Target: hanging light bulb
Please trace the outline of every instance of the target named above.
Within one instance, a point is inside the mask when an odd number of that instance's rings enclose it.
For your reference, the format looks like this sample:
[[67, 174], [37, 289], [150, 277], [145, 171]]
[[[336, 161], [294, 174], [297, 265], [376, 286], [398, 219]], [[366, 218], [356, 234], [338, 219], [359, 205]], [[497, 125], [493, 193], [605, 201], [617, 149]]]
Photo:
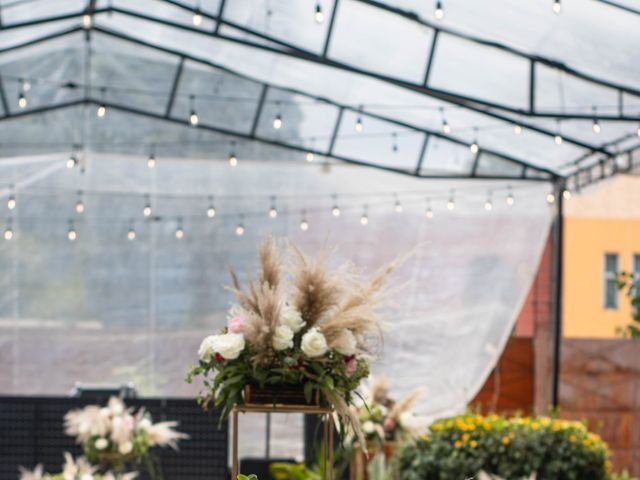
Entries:
[[515, 201], [510, 185], [508, 188], [508, 193], [506, 199], [506, 204], [510, 206], [513, 206], [515, 202]]
[[82, 192], [78, 192], [79, 197], [75, 205], [75, 209], [76, 213], [80, 214], [84, 213], [85, 209], [85, 207], [84, 203], [82, 199]]
[[236, 235], [239, 236], [243, 236], [245, 232], [245, 228], [243, 224], [241, 223], [240, 223], [236, 226], [235, 231]]
[[447, 203], [447, 209], [451, 211], [453, 211], [455, 208], [455, 203], [454, 190], [451, 190], [450, 196]]
[[546, 199], [549, 204], [553, 204], [555, 201], [555, 195], [552, 193], [548, 193], [546, 197]]
[[556, 145], [561, 145], [563, 142], [563, 138], [560, 134], [556, 134], [554, 138], [554, 141]]
[[203, 17], [199, 9], [195, 9], [192, 19], [192, 22], [194, 26], [198, 27], [202, 24], [203, 18]]
[[595, 134], [600, 134], [601, 132], [601, 127], [599, 123], [598, 119], [594, 119], [592, 125], [592, 129]]
[[67, 237], [69, 241], [75, 241], [77, 238], [77, 233], [75, 229], [72, 221], [70, 221], [69, 224], [69, 228], [67, 233]]
[[367, 213], [367, 207], [366, 204], [363, 208], [363, 212], [360, 219], [360, 224], [364, 226], [368, 225], [369, 221], [369, 219]]
[[92, 22], [92, 18], [90, 14], [89, 13], [85, 13], [82, 17], [82, 24], [84, 29], [87, 29], [91, 27]]
[[273, 128], [277, 130], [278, 130], [282, 127], [283, 121], [282, 123], [282, 118], [280, 113], [279, 113], [274, 117], [273, 124]]
[[152, 153], [151, 153], [148, 158], [147, 161], [147, 167], [150, 169], [152, 169], [156, 167], [157, 162], [154, 154]]
[[102, 118], [105, 116], [106, 112], [106, 107], [104, 104], [100, 104], [96, 112], [98, 118]]
[[490, 192], [489, 190], [487, 198], [485, 202], [484, 207], [486, 211], [491, 211], [493, 207], [492, 196], [491, 190]]
[[571, 197], [571, 192], [570, 190], [565, 188], [563, 191], [563, 197], [565, 200], [569, 200]]
[[270, 218], [274, 219], [277, 218], [278, 214], [278, 212], [276, 206], [276, 198], [275, 196], [271, 198], [271, 206], [268, 213]]
[[232, 167], [236, 167], [238, 164], [238, 160], [236, 155], [234, 154], [236, 153], [231, 152], [228, 159], [229, 165]]
[[310, 151], [309, 150], [306, 154], [306, 161], [310, 163], [313, 162], [314, 158], [314, 153]]
[[364, 128], [363, 126], [362, 119], [359, 115], [356, 120], [355, 127], [355, 131], [358, 133], [362, 133]]
[[302, 219], [300, 225], [300, 229], [303, 231], [307, 231], [309, 228], [309, 224], [307, 220], [306, 219], [306, 211], [304, 210], [303, 209], [301, 213]]
[[7, 201], [7, 206], [9, 210], [12, 210], [16, 208], [17, 204], [17, 203], [16, 199], [14, 195], [10, 195]]
[[443, 20], [445, 15], [444, 12], [443, 6], [441, 0], [438, 0], [436, 3], [435, 12], [434, 10], [434, 15], [437, 20]]
[[131, 241], [135, 240], [136, 236], [136, 232], [132, 225], [127, 232], [127, 238], [130, 242]]
[[150, 217], [152, 213], [152, 209], [148, 196], [145, 204], [143, 208], [143, 213], [144, 217]]
[[206, 213], [208, 218], [214, 218], [216, 214], [216, 210], [213, 203], [213, 197], [209, 197], [209, 205]]
[[561, 12], [562, 8], [561, 5], [561, 1], [559, 0], [554, 0], [552, 6], [552, 11], [556, 14], [562, 13]]
[[448, 134], [451, 132], [451, 128], [446, 119], [443, 119], [442, 122], [442, 131], [444, 134]]
[[398, 194], [394, 194], [395, 200], [394, 205], [394, 209], [396, 213], [402, 213], [403, 211], [403, 207], [397, 195]]
[[316, 3], [314, 17], [315, 21], [319, 24], [323, 23], [324, 19], [324, 14], [320, 3]]
[[190, 108], [190, 113], [189, 120], [191, 125], [193, 126], [197, 126], [199, 122], [199, 118], [195, 108], [195, 94], [194, 96], [193, 94], [189, 96]]
[[20, 109], [24, 109], [27, 105], [27, 100], [25, 94], [22, 92], [20, 92], [18, 98], [18, 105]]
[[335, 194], [333, 197], [333, 206], [331, 210], [332, 215], [335, 217], [339, 217], [341, 213], [341, 211], [338, 205], [337, 201], [337, 197]]
[[427, 203], [425, 212], [425, 216], [428, 220], [429, 219], [433, 218], [434, 214], [431, 206], [431, 202], [429, 198], [427, 198]]
[[521, 125], [519, 124], [514, 124], [514, 132], [516, 135], [520, 135], [522, 133], [523, 129]]
[[78, 165], [78, 161], [74, 154], [71, 154], [68, 158], [66, 162], [66, 167], [69, 169], [71, 169], [77, 166]]
[[175, 231], [175, 236], [177, 239], [181, 239], [183, 238], [185, 234], [184, 230], [182, 226], [182, 221], [180, 220], [178, 220], [178, 224]]
[[10, 225], [8, 225], [4, 231], [4, 239], [8, 241], [12, 239], [14, 235], [13, 231]]

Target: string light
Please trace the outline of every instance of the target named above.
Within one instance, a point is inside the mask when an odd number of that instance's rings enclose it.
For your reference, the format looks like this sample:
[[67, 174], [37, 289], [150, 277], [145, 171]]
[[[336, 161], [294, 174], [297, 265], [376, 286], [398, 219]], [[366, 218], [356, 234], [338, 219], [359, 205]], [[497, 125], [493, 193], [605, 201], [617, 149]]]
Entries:
[[442, 124], [441, 128], [443, 133], [448, 135], [451, 131], [450, 125], [448, 123], [445, 117], [444, 116], [444, 109], [445, 108], [441, 107], [439, 109], [441, 114], [442, 120]]
[[557, 131], [555, 136], [554, 137], [554, 141], [556, 145], [561, 145], [563, 142], [563, 138], [561, 135], [561, 125], [560, 120], [557, 120]]
[[563, 192], [563, 197], [565, 200], [569, 200], [571, 197], [571, 191], [568, 189], [564, 189]]
[[307, 162], [311, 163], [315, 157], [313, 154], [313, 152], [309, 151], [306, 156], [307, 160]]
[[72, 153], [68, 158], [66, 162], [66, 167], [69, 169], [71, 169], [77, 166], [78, 165], [78, 161], [75, 155]]
[[479, 148], [477, 140], [477, 134], [478, 130], [477, 127], [474, 127], [474, 138], [473, 143], [469, 146], [470, 150], [473, 154], [477, 154], [479, 150]]
[[360, 223], [363, 227], [364, 226], [368, 225], [369, 221], [368, 215], [367, 212], [367, 205], [364, 205], [363, 208], [363, 212], [360, 219]]
[[397, 134], [396, 132], [392, 132], [392, 151], [393, 153], [397, 153], [398, 151]]
[[455, 190], [452, 189], [447, 204], [447, 208], [449, 211], [453, 211], [455, 208]]
[[[355, 131], [358, 133], [362, 133], [364, 129], [362, 119], [360, 114], [358, 114], [355, 125]], [[363, 108], [361, 104], [358, 109], [358, 112], [361, 112], [362, 108]]]
[[84, 213], [85, 209], [85, 207], [84, 203], [82, 199], [82, 191], [78, 191], [78, 197], [77, 201], [75, 205], [75, 209], [76, 213], [80, 214]]
[[514, 196], [510, 186], [508, 186], [508, 193], [506, 199], [506, 204], [510, 206], [513, 206], [515, 202]]
[[597, 109], [598, 108], [594, 107], [593, 108], [594, 117], [592, 125], [592, 129], [595, 134], [600, 134], [601, 132], [601, 127], [598, 120], [595, 116], [597, 115]]
[[273, 219], [277, 218], [278, 214], [278, 212], [276, 206], [276, 198], [274, 195], [271, 199], [271, 206], [269, 212], [269, 217]]
[[[106, 106], [104, 103], [100, 103], [97, 109], [96, 114], [98, 118], [102, 118], [105, 116], [106, 112]], [[103, 101], [106, 96], [106, 88], [102, 87], [101, 90], [101, 95], [103, 99]]]
[[552, 11], [556, 14], [562, 13], [561, 12], [562, 9], [560, 0], [554, 0], [552, 6]]
[[150, 217], [152, 213], [152, 209], [148, 195], [144, 197], [146, 197], [146, 202], [143, 208], [143, 213], [144, 217]]
[[67, 237], [69, 241], [75, 241], [77, 238], [77, 233], [74, 227], [74, 223], [71, 219], [69, 222], [69, 228], [67, 233]]
[[339, 217], [341, 213], [341, 211], [338, 205], [337, 200], [337, 196], [335, 195], [333, 195], [333, 206], [331, 212], [334, 217]]
[[279, 113], [277, 113], [273, 121], [273, 128], [277, 130], [279, 130], [282, 126], [283, 123], [281, 114]]
[[401, 213], [403, 212], [403, 208], [401, 203], [397, 195], [397, 194], [394, 193], [395, 202], [394, 203], [394, 209], [396, 213]]
[[493, 207], [492, 197], [492, 193], [490, 190], [487, 195], [487, 198], [485, 202], [484, 207], [486, 211], [491, 211]]
[[320, 3], [316, 3], [314, 17], [316, 23], [321, 24], [323, 23], [324, 19], [324, 14]]
[[192, 19], [192, 22], [194, 26], [198, 27], [202, 24], [203, 20], [203, 17], [199, 9], [195, 9]]
[[7, 241], [11, 240], [13, 238], [14, 234], [13, 230], [11, 226], [11, 225], [10, 221], [9, 223], [5, 229], [4, 232], [4, 239]]
[[429, 219], [433, 218], [434, 214], [431, 205], [430, 197], [426, 199], [426, 205], [425, 216], [428, 220]]
[[132, 224], [131, 226], [127, 232], [127, 238], [130, 242], [131, 241], [135, 240], [136, 236], [136, 232]]
[[150, 153], [150, 154], [147, 160], [147, 166], [150, 170], [151, 169], [155, 168], [157, 163], [154, 153]]
[[190, 124], [193, 126], [197, 126], [199, 122], [199, 118], [197, 113], [195, 109], [195, 97], [194, 95], [190, 95], [190, 103], [191, 107], [189, 121], [190, 119]]
[[88, 13], [84, 13], [82, 17], [82, 24], [84, 29], [89, 29], [91, 26], [92, 22], [92, 18], [90, 14]]
[[552, 204], [555, 202], [555, 195], [552, 193], [548, 193], [546, 197], [547, 203]]
[[182, 220], [180, 219], [178, 219], [178, 224], [175, 231], [175, 236], [177, 239], [181, 239], [183, 238], [185, 234], [184, 230], [182, 226]]
[[514, 132], [516, 135], [520, 135], [522, 133], [523, 129], [521, 125], [519, 124], [514, 124]]
[[206, 213], [208, 218], [214, 218], [216, 214], [216, 210], [213, 202], [213, 198], [211, 195], [209, 198], [209, 205]]
[[302, 220], [301, 218], [300, 228], [302, 231], [306, 231], [309, 229], [309, 225], [307, 220], [306, 219], [306, 212], [307, 211], [303, 210], [301, 212]]
[[238, 164], [238, 160], [236, 155], [234, 154], [236, 153], [231, 152], [228, 159], [229, 165], [232, 167], [236, 167]]
[[235, 230], [235, 234], [238, 236], [243, 236], [245, 232], [245, 228], [242, 222], [241, 222], [236, 226]]
[[443, 6], [441, 0], [438, 0], [436, 3], [435, 12], [434, 10], [434, 15], [437, 20], [443, 20], [445, 15], [444, 12]]
[[11, 210], [15, 209], [17, 205], [17, 201], [14, 195], [10, 195], [7, 201], [7, 206], [9, 210]]

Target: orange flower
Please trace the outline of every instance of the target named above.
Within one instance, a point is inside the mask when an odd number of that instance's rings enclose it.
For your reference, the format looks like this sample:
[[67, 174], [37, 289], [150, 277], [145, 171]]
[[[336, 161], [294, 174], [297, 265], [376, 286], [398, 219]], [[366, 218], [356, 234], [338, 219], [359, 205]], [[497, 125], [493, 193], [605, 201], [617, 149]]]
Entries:
[[477, 444], [478, 444], [476, 440], [472, 440], [469, 444], [471, 448], [476, 448]]
[[507, 445], [510, 443], [510, 440], [508, 436], [503, 436], [501, 442], [502, 440], [502, 444]]
[[454, 443], [454, 445], [456, 448], [460, 448], [462, 444], [462, 442], [458, 440]]
[[469, 434], [466, 433], [462, 435], [462, 441], [464, 441], [464, 442], [468, 441], [470, 437]]

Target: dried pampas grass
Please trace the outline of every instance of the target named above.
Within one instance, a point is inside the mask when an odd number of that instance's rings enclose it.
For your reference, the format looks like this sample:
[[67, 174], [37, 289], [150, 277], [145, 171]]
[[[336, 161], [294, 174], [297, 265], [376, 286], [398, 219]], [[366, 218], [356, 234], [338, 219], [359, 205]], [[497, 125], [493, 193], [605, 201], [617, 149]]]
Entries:
[[409, 411], [415, 404], [424, 391], [424, 388], [417, 388], [412, 391], [408, 394], [402, 399], [395, 403], [392, 408], [389, 416], [396, 420], [400, 419], [401, 415]]

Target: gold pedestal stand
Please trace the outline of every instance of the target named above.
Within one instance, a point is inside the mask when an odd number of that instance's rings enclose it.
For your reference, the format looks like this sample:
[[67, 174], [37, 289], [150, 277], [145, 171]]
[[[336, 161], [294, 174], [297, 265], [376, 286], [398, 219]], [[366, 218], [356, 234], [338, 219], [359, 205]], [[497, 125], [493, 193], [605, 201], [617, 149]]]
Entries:
[[292, 413], [315, 414], [322, 416], [323, 420], [323, 438], [322, 442], [323, 450], [323, 480], [334, 480], [334, 425], [333, 421], [334, 407], [322, 407], [318, 405], [263, 404], [251, 404], [245, 403], [234, 407], [232, 411], [232, 465], [231, 480], [236, 480], [239, 473], [238, 444], [239, 435], [238, 422], [239, 413]]

